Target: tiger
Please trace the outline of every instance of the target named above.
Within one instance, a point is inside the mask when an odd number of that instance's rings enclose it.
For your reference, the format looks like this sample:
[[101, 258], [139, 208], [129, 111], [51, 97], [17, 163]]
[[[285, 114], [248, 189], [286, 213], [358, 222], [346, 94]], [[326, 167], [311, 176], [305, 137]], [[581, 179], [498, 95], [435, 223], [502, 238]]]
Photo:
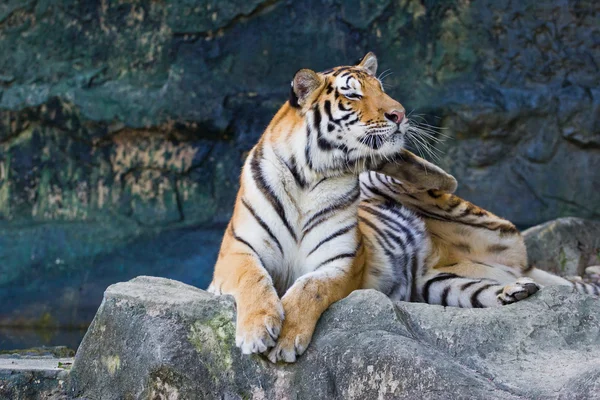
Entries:
[[[528, 264], [524, 239], [514, 224], [453, 194], [453, 190], [426, 189], [418, 186], [420, 178], [417, 170], [411, 175], [410, 180], [399, 180], [374, 171], [367, 171], [360, 174], [361, 200], [358, 213], [359, 227], [366, 243], [367, 259], [365, 278], [362, 287], [380, 290], [394, 301], [409, 301], [467, 308], [495, 307], [510, 304], [530, 296], [544, 286], [558, 285], [571, 286], [575, 291], [595, 296], [600, 296], [600, 284], [597, 278], [588, 281], [575, 277], [570, 279], [557, 276]], [[423, 167], [432, 171], [435, 167], [422, 160]], [[423, 168], [421, 174], [427, 173]]]
[[[416, 126], [406, 115], [405, 108], [387, 94], [376, 74], [378, 63], [376, 56], [369, 51], [356, 65], [334, 67], [323, 72], [300, 69], [292, 78], [289, 98], [277, 112], [244, 162], [232, 215], [224, 234], [208, 291], [216, 295], [233, 295], [237, 307], [235, 344], [243, 354], [264, 353], [271, 362], [294, 362], [307, 349], [320, 316], [332, 304], [358, 289], [377, 289], [395, 300], [409, 300], [467, 307], [486, 307], [518, 301], [536, 292], [540, 285], [517, 274], [527, 272], [524, 246], [513, 225], [452, 195], [457, 186], [456, 178], [404, 148], [407, 136], [415, 132]], [[492, 257], [479, 259], [475, 242], [481, 231], [490, 244], [484, 248]], [[472, 302], [462, 300], [467, 294]]]

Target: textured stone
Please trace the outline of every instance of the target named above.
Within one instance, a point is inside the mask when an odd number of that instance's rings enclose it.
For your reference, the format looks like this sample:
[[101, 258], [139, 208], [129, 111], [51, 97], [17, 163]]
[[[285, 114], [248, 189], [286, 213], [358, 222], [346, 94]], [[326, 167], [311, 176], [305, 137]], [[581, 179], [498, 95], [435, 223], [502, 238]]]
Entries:
[[70, 396], [98, 398], [264, 399], [469, 398], [504, 399], [537, 398], [594, 398], [600, 386], [600, 302], [594, 298], [574, 293], [568, 288], [548, 287], [526, 301], [495, 309], [462, 309], [411, 303], [392, 304], [388, 298], [376, 291], [358, 291], [331, 306], [322, 317], [307, 352], [293, 365], [273, 365], [260, 356], [243, 356], [235, 346], [235, 307], [231, 297], [215, 297], [201, 290], [173, 281], [157, 278], [140, 277], [109, 287], [99, 310], [77, 353], [71, 376]]
[[529, 229], [523, 232], [528, 254], [528, 261], [530, 265], [564, 276], [584, 276], [586, 267], [600, 265], [600, 222], [576, 218], [561, 218]]

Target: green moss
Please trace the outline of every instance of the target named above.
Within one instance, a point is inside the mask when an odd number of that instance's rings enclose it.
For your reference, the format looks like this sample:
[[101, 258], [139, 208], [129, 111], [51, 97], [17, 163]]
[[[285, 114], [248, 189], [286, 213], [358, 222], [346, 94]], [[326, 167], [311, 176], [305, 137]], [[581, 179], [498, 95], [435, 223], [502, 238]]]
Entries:
[[235, 327], [233, 323], [233, 313], [229, 310], [215, 316], [209, 320], [193, 322], [188, 335], [188, 339], [197, 352], [204, 355], [211, 354], [212, 363], [207, 363], [207, 368], [215, 381], [224, 373], [230, 376], [233, 372], [233, 364], [232, 353], [235, 340]]
[[564, 272], [566, 271], [567, 258], [565, 253], [564, 248], [561, 247], [559, 254], [559, 258], [558, 260], [560, 267], [561, 271]]

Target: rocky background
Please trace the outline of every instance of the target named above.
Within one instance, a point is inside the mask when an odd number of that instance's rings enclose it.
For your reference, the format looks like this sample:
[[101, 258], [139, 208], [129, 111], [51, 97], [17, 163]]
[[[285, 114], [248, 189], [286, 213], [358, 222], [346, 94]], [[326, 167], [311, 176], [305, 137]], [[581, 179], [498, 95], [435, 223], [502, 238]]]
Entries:
[[459, 179], [459, 194], [525, 228], [561, 216], [600, 219], [600, 7], [595, 0], [494, 0], [468, 1], [388, 0], [370, 1], [212, 0], [98, 1], [90, 0], [4, 0], [0, 5], [0, 288], [0, 347], [12, 347], [23, 337], [1, 326], [36, 327], [44, 332], [61, 327], [84, 327], [91, 321], [107, 285], [142, 274], [165, 276], [203, 288], [207, 286], [222, 231], [233, 204], [240, 167], [245, 155], [287, 95], [290, 79], [301, 66], [318, 70], [355, 61], [370, 49], [379, 56], [381, 72], [389, 68], [394, 73], [384, 80], [390, 94], [450, 137], [441, 147], [441, 164]]

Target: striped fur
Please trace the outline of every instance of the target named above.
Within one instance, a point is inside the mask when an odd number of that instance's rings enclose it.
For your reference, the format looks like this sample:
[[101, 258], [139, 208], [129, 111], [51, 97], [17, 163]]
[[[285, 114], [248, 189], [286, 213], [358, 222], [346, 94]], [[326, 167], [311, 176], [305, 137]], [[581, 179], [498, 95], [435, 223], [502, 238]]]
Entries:
[[366, 250], [358, 225], [358, 208], [360, 200], [359, 173], [368, 170], [376, 170], [400, 176], [401, 164], [412, 158], [403, 155], [404, 137], [409, 126], [406, 120], [393, 121], [389, 116], [392, 112], [404, 112], [403, 106], [385, 94], [380, 81], [374, 76], [377, 62], [374, 55], [368, 54], [358, 66], [336, 68], [320, 73], [302, 69], [294, 76], [290, 99], [275, 116], [245, 162], [240, 179], [240, 187], [231, 220], [225, 233], [209, 291], [218, 294], [232, 294], [237, 302], [237, 321], [236, 344], [245, 354], [269, 351], [269, 360], [291, 362], [306, 349], [321, 313], [332, 303], [346, 296], [362, 284]]
[[[416, 190], [413, 184], [374, 172], [365, 172], [360, 177], [362, 200], [359, 216], [359, 226], [368, 244], [368, 258], [365, 287], [377, 288], [396, 300], [410, 300], [457, 307], [490, 307], [513, 303], [537, 292], [542, 285], [569, 285], [579, 292], [595, 295], [600, 295], [600, 285], [596, 282], [588, 283], [578, 280], [570, 280], [527, 266], [527, 255], [523, 238], [513, 224], [454, 195], [440, 190]], [[407, 182], [419, 182], [420, 178], [415, 174]], [[411, 237], [422, 238], [416, 247]]]
[[410, 300], [466, 307], [485, 307], [516, 301], [537, 290], [539, 286], [522, 276], [529, 275], [538, 280], [539, 271], [527, 269], [523, 240], [513, 225], [450, 194], [457, 187], [454, 178], [435, 166], [403, 149], [405, 137], [411, 127], [407, 119], [395, 121], [388, 116], [393, 112], [404, 112], [402, 105], [386, 95], [375, 73], [378, 61], [370, 52], [357, 66], [339, 67], [319, 73], [308, 70], [299, 70], [293, 79], [290, 98], [276, 114], [245, 162], [233, 214], [225, 232], [209, 291], [214, 294], [233, 294], [237, 305], [236, 345], [245, 353], [268, 353], [269, 360], [292, 362], [306, 350], [320, 315], [331, 304], [359, 288], [375, 288], [398, 300]]

